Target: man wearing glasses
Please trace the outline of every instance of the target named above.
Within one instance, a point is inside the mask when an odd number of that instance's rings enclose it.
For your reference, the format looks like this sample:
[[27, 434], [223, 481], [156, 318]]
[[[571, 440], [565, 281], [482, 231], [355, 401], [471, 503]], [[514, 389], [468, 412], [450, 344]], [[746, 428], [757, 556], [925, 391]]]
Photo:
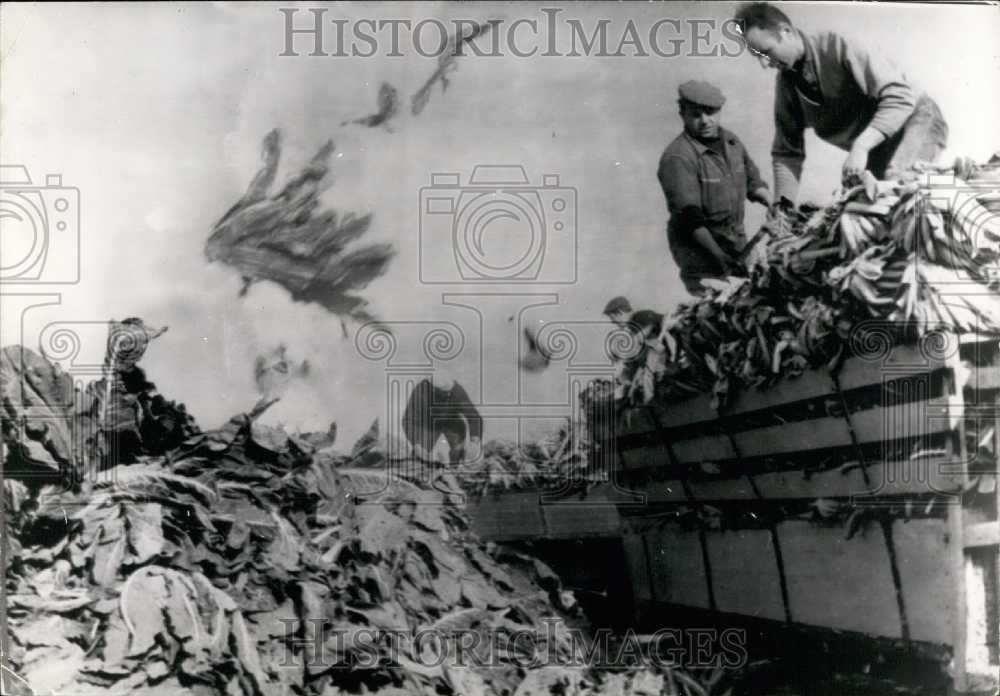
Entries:
[[852, 181], [868, 168], [878, 179], [894, 178], [919, 161], [934, 162], [946, 145], [948, 128], [936, 103], [910, 84], [899, 68], [887, 60], [848, 41], [831, 31], [808, 35], [796, 29], [782, 11], [764, 1], [742, 5], [734, 17], [750, 51], [766, 66], [779, 69], [775, 98], [775, 134], [772, 151], [776, 200], [787, 207], [795, 202], [805, 154], [804, 129], [811, 126], [818, 137], [848, 152], [842, 167], [843, 181]]
[[739, 259], [747, 242], [743, 226], [746, 199], [770, 206], [769, 191], [756, 166], [737, 137], [719, 125], [719, 113], [725, 99], [721, 91], [709, 82], [689, 81], [679, 86], [679, 105], [684, 131], [667, 146], [659, 161], [658, 176], [670, 213], [667, 233], [671, 252], [681, 272], [681, 278], [690, 294], [699, 295], [706, 290], [700, 282], [705, 278], [720, 279], [730, 274], [746, 275]]

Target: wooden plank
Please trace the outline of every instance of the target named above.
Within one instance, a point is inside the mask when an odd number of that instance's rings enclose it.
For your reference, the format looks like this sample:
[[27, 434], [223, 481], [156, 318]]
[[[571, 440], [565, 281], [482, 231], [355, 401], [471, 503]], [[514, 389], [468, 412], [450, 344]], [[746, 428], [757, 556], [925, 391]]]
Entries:
[[979, 343], [985, 346], [997, 345], [1000, 340], [1000, 336], [988, 336], [981, 333], [960, 334], [959, 339], [960, 343], [963, 347], [969, 344], [974, 344]]
[[544, 530], [538, 491], [504, 492], [499, 495], [488, 495], [477, 501], [470, 501], [468, 509], [472, 530], [484, 540], [509, 540], [541, 537]]
[[938, 433], [956, 430], [962, 423], [961, 409], [952, 409], [946, 400], [936, 399], [932, 401], [919, 401], [887, 407], [878, 407], [851, 414], [851, 422], [859, 443], [878, 442], [888, 439], [927, 436]]
[[711, 407], [711, 395], [703, 394], [679, 403], [666, 405], [660, 410], [659, 424], [662, 428], [674, 428], [701, 422], [715, 421], [718, 417], [717, 411]]
[[730, 479], [690, 480], [689, 485], [693, 497], [698, 500], [705, 501], [744, 500], [753, 499], [757, 497], [749, 480], [745, 475]]
[[831, 470], [815, 473], [806, 478], [802, 470], [793, 470], [758, 474], [754, 476], [754, 482], [764, 499], [783, 499], [828, 497], [833, 498], [848, 497], [869, 492], [870, 486], [866, 485], [860, 467], [843, 472], [839, 470]]
[[708, 589], [700, 542], [697, 532], [684, 530], [677, 525], [670, 525], [646, 535], [650, 557], [651, 579], [653, 586], [653, 593], [657, 601], [701, 608], [709, 608]]
[[682, 482], [678, 480], [665, 480], [663, 481], [652, 481], [638, 487], [638, 492], [646, 496], [646, 503], [675, 502], [683, 502], [688, 500]]
[[785, 617], [781, 593], [780, 579], [770, 532], [766, 530], [738, 530], [724, 532], [706, 531], [708, 549], [716, 604], [720, 611], [783, 621]]
[[670, 452], [667, 443], [658, 444], [621, 450], [622, 467], [624, 471], [665, 466], [670, 462]]
[[949, 543], [947, 547], [949, 552], [948, 571], [956, 581], [952, 584], [951, 597], [953, 601], [954, 615], [951, 645], [953, 650], [954, 673], [952, 687], [958, 693], [968, 691], [967, 654], [967, 590], [965, 567], [963, 508], [958, 505], [950, 505], [948, 509], [947, 527], [949, 535]]
[[736, 454], [732, 447], [729, 438], [723, 435], [714, 435], [694, 439], [677, 441], [673, 443], [673, 451], [677, 461], [682, 463], [709, 462], [735, 458]]
[[960, 476], [946, 473], [948, 466], [954, 466], [952, 460], [939, 458], [871, 464], [867, 469], [869, 480], [867, 485], [859, 467], [842, 473], [838, 469], [816, 473], [806, 478], [801, 470], [774, 472], [755, 475], [754, 482], [763, 498], [845, 498], [952, 492], [959, 488]]
[[960, 472], [961, 460], [956, 457], [940, 456], [936, 457], [898, 460], [885, 462], [869, 468], [869, 475], [872, 485], [873, 495], [891, 495], [905, 493], [935, 493], [942, 494], [953, 493], [962, 487], [965, 476]]
[[[839, 382], [842, 390], [848, 390], [864, 386], [881, 383], [887, 378], [895, 379], [908, 376], [923, 374], [949, 366], [947, 361], [923, 355], [918, 346], [897, 346], [883, 359], [854, 357], [846, 360], [838, 376]], [[958, 353], [957, 348], [953, 353], [956, 359]]]
[[[635, 503], [635, 496], [639, 493], [627, 485], [621, 482], [607, 482], [605, 483], [600, 483], [590, 488], [586, 496], [585, 500], [593, 501], [601, 503], [607, 502], [615, 504], [627, 505]], [[544, 495], [542, 496], [543, 503], [547, 501]]]
[[804, 521], [790, 520], [778, 524], [778, 536], [781, 546], [789, 596], [790, 613], [793, 621], [816, 626], [862, 632], [890, 638], [901, 637], [901, 625], [887, 551], [881, 531], [877, 526], [871, 526], [848, 541], [842, 527], [824, 527]]
[[733, 438], [739, 451], [744, 458], [788, 453], [830, 447], [842, 447], [851, 445], [850, 432], [846, 421], [841, 418], [822, 417], [814, 420], [789, 423], [746, 431], [733, 434]]
[[819, 370], [805, 372], [797, 378], [786, 378], [765, 389], [740, 390], [735, 395], [725, 415], [734, 415], [818, 397], [832, 395], [835, 391], [835, 386], [832, 378], [828, 372]]
[[602, 501], [590, 498], [542, 505], [542, 513], [546, 538], [556, 539], [589, 538], [599, 537], [608, 538], [621, 536], [620, 517], [614, 503], [606, 500]]
[[652, 596], [646, 556], [642, 536], [635, 533], [625, 533], [622, 538], [627, 571], [634, 598], [639, 605], [652, 602]]
[[969, 548], [1000, 545], [1000, 522], [994, 521], [992, 522], [985, 522], [976, 524], [966, 525], [963, 533], [964, 547]]
[[909, 520], [896, 520], [893, 524], [893, 541], [901, 580], [903, 599], [906, 608], [911, 640], [950, 644], [954, 634], [954, 597], [955, 579], [950, 569], [947, 527], [944, 520], [932, 519]]
[[994, 575], [997, 561], [994, 550], [982, 547], [968, 550], [966, 557], [965, 577], [967, 609], [966, 646], [966, 668], [970, 676], [970, 682], [975, 682], [975, 689], [979, 691], [984, 676], [992, 674], [992, 682], [986, 682], [985, 686], [992, 686], [993, 690], [987, 693], [996, 694], [997, 680], [1000, 675], [997, 640], [1000, 627], [1000, 616], [997, 611], [996, 600], [998, 589]]
[[995, 390], [1000, 389], [1000, 368], [993, 366], [986, 366], [972, 369], [969, 379], [966, 383], [965, 388], [973, 391], [990, 390]]

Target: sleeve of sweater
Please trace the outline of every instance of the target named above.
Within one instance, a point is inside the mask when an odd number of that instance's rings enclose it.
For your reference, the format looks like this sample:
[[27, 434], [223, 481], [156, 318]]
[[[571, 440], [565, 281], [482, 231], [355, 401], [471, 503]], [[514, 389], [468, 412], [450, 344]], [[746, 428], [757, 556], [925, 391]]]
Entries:
[[747, 178], [748, 195], [762, 188], [768, 188], [767, 184], [762, 178], [758, 167], [752, 159], [744, 146], [742, 149], [743, 151], [744, 167], [746, 172]]
[[869, 125], [877, 129], [888, 138], [897, 133], [912, 113], [917, 103], [918, 94], [899, 68], [876, 50], [868, 51], [854, 43], [849, 43], [838, 35], [839, 47], [845, 65], [862, 91], [877, 102], [876, 111]]
[[771, 152], [772, 156], [775, 192], [775, 202], [783, 197], [793, 202], [797, 199], [798, 188], [805, 157], [804, 135], [805, 125], [804, 116], [793, 84], [779, 73], [776, 84], [774, 113], [775, 117], [775, 134]]

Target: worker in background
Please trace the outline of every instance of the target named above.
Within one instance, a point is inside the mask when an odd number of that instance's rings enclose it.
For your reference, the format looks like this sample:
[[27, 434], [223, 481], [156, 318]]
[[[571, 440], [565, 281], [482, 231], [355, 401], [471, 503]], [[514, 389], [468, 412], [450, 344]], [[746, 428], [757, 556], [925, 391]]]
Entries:
[[626, 297], [618, 296], [609, 301], [602, 312], [618, 329], [627, 331], [631, 338], [622, 354], [614, 350], [622, 344], [618, 341], [611, 341], [609, 346], [611, 353], [610, 357], [615, 364], [617, 369], [614, 381], [616, 399], [627, 395], [632, 387], [638, 371], [645, 369], [656, 375], [662, 373], [667, 361], [672, 355], [667, 323], [663, 314], [652, 310], [633, 311], [630, 303]]
[[449, 448], [450, 464], [459, 464], [466, 458], [467, 448], [478, 454], [481, 444], [483, 429], [482, 417], [464, 388], [451, 377], [436, 377], [436, 384], [429, 379], [425, 379], [418, 383], [409, 398], [402, 417], [402, 428], [410, 443], [422, 458], [432, 461], [434, 448], [442, 436]]
[[776, 202], [786, 210], [795, 204], [805, 155], [804, 130], [811, 127], [819, 138], [848, 152], [841, 173], [846, 184], [868, 169], [879, 179], [894, 178], [918, 161], [934, 162], [946, 145], [948, 128], [935, 102], [914, 87], [894, 63], [830, 31], [810, 35], [796, 29], [784, 12], [763, 1], [741, 5], [734, 18], [750, 52], [758, 57], [765, 66], [779, 69], [775, 97], [775, 133], [772, 150]]
[[672, 255], [681, 272], [681, 278], [689, 294], [698, 295], [705, 291], [700, 281], [704, 278], [722, 279], [729, 275], [745, 275], [745, 270], [739, 260], [746, 243], [744, 228], [745, 199], [770, 207], [771, 202], [768, 188], [740, 140], [733, 134], [719, 125], [721, 109], [725, 101], [722, 92], [712, 84], [701, 81], [689, 81], [679, 86], [679, 108], [684, 127], [683, 132], [668, 145], [660, 158], [658, 176], [670, 213], [667, 234]]

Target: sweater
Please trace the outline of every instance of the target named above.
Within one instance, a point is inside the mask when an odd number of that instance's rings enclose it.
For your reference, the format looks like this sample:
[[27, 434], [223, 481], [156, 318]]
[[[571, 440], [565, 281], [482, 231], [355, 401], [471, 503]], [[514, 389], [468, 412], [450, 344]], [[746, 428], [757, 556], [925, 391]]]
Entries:
[[911, 85], [897, 66], [875, 52], [869, 52], [831, 31], [808, 36], [800, 31], [805, 48], [804, 60], [815, 77], [821, 101], [810, 99], [796, 84], [802, 79], [792, 71], [779, 71], [775, 95], [775, 134], [772, 150], [776, 200], [783, 197], [795, 202], [805, 154], [804, 129], [810, 126], [819, 138], [847, 151], [861, 132], [871, 125], [889, 138], [898, 132], [909, 118], [922, 95]]
[[450, 391], [435, 387], [429, 379], [423, 379], [415, 387], [408, 401], [402, 417], [402, 423], [405, 434], [412, 444], [419, 444], [430, 450], [440, 435], [446, 432], [456, 433], [461, 437], [481, 438], [483, 431], [483, 419], [464, 388], [456, 382]]

